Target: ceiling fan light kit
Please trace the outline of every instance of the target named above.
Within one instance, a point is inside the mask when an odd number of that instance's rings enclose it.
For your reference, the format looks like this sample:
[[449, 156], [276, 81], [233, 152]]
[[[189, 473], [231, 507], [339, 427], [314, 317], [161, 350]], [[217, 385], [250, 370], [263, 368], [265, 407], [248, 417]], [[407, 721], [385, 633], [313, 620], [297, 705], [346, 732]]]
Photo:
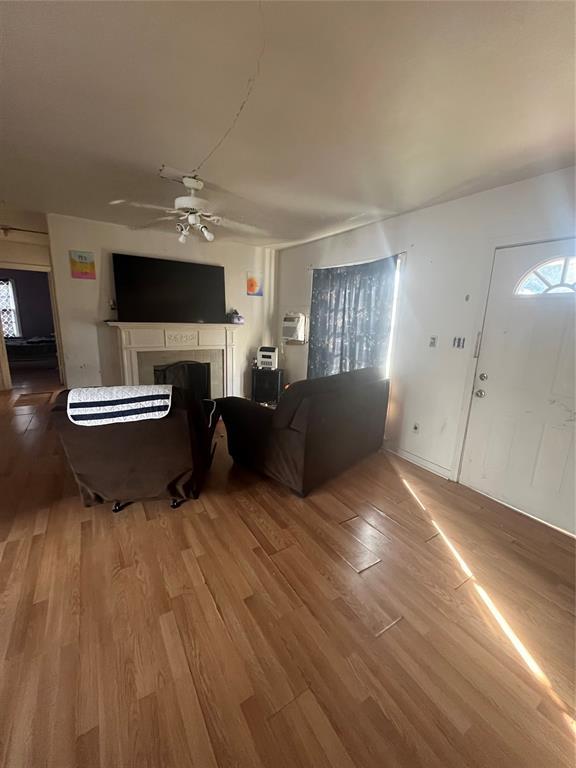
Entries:
[[215, 237], [213, 233], [205, 226], [207, 225], [201, 225], [200, 227], [200, 231], [208, 242], [212, 242], [213, 241]]
[[[205, 224], [200, 223], [199, 218], [197, 214], [189, 214], [188, 219], [189, 223], [184, 223], [178, 222], [176, 225], [176, 230], [179, 235], [178, 241], [183, 244], [187, 243], [187, 238], [193, 229], [201, 233], [207, 242], [211, 242], [214, 240], [215, 236], [208, 228]], [[195, 217], [199, 220], [195, 221]]]

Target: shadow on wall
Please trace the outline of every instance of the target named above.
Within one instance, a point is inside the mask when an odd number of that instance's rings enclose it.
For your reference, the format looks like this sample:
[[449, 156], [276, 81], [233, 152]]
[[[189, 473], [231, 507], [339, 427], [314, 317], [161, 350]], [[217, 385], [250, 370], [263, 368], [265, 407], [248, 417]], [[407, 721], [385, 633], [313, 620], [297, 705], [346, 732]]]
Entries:
[[391, 381], [390, 390], [390, 394], [386, 425], [385, 435], [386, 447], [393, 449], [397, 446], [403, 430], [404, 412], [404, 406], [406, 399], [405, 393], [402, 392], [402, 383], [396, 379]]
[[119, 385], [123, 384], [120, 360], [120, 348], [117, 338], [117, 329], [106, 325], [105, 320], [116, 318], [117, 312], [110, 308], [110, 302], [115, 293], [112, 265], [112, 255], [110, 251], [103, 250], [100, 255], [100, 278], [98, 282], [98, 315], [101, 319], [97, 324], [97, 340], [102, 386], [108, 386]]
[[256, 350], [250, 350], [246, 362], [246, 367], [244, 371], [243, 380], [242, 384], [244, 393], [248, 397], [252, 397], [252, 361], [256, 354]]
[[109, 386], [120, 385], [123, 383], [120, 363], [120, 352], [117, 337], [117, 329], [107, 326], [103, 321], [97, 324], [97, 340], [102, 386]]

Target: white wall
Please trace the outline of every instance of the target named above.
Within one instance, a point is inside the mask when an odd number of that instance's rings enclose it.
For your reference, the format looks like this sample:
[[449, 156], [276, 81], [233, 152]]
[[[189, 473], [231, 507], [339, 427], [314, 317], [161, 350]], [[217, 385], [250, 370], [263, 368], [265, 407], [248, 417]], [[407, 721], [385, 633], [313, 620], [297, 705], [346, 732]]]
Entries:
[[[209, 244], [191, 237], [186, 245], [179, 244], [174, 234], [145, 230], [135, 231], [118, 225], [52, 214], [48, 214], [48, 223], [58, 310], [61, 325], [66, 383], [70, 387], [120, 383], [119, 354], [116, 341], [115, 329], [108, 328], [103, 321], [116, 317], [109, 307], [113, 295], [112, 252], [121, 252], [145, 256], [172, 258], [221, 265], [225, 267], [226, 299], [227, 309], [234, 307], [245, 316], [246, 324], [238, 330], [237, 371], [234, 386], [235, 395], [249, 392], [249, 364], [258, 345], [271, 342], [275, 326], [275, 254], [271, 250], [219, 240]], [[97, 280], [71, 279], [68, 250], [92, 251], [95, 256]], [[264, 297], [246, 297], [246, 272], [250, 268], [264, 273]]]
[[[403, 215], [350, 232], [281, 251], [279, 257], [279, 316], [286, 311], [310, 311], [311, 267], [337, 265], [380, 258], [405, 251], [407, 255], [401, 271], [399, 304], [392, 365], [392, 393], [387, 432], [390, 448], [446, 476], [456, 477], [473, 378], [475, 339], [481, 327], [495, 246], [571, 236], [575, 233], [574, 167]], [[308, 345], [286, 347], [284, 363], [290, 382], [306, 376]], [[453, 349], [453, 336], [465, 336], [464, 350]], [[428, 346], [431, 335], [439, 336], [437, 349]], [[421, 426], [417, 434], [412, 429], [415, 422]]]

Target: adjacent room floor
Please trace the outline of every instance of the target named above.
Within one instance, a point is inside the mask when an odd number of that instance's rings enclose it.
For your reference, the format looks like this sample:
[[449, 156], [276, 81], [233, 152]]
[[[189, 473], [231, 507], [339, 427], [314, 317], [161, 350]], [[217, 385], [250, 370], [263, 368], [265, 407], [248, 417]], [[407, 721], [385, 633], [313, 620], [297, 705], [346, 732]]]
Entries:
[[232, 467], [220, 432], [215, 468], [202, 498], [171, 511], [167, 502], [137, 503], [115, 516], [108, 506], [83, 509], [49, 420], [50, 396], [16, 400], [23, 392], [0, 393], [0, 765], [9, 766], [201, 768], [259, 766], [274, 768], [490, 767], [573, 766], [573, 703], [574, 540], [458, 485], [452, 484], [387, 454], [374, 455], [303, 501], [272, 482]]
[[11, 368], [12, 387], [20, 394], [24, 391], [36, 393], [41, 392], [49, 392], [51, 395], [60, 385], [58, 370], [54, 368], [31, 368], [21, 367], [21, 368]]

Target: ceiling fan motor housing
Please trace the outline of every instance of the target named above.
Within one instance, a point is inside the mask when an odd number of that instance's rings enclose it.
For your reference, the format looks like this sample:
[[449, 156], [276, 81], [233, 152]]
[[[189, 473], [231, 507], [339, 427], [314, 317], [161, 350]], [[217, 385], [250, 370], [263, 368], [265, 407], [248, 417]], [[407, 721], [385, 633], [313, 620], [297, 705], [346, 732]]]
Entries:
[[197, 210], [208, 206], [209, 205], [208, 201], [198, 198], [193, 195], [187, 195], [183, 196], [180, 196], [175, 199], [174, 205], [175, 209], [188, 209]]

